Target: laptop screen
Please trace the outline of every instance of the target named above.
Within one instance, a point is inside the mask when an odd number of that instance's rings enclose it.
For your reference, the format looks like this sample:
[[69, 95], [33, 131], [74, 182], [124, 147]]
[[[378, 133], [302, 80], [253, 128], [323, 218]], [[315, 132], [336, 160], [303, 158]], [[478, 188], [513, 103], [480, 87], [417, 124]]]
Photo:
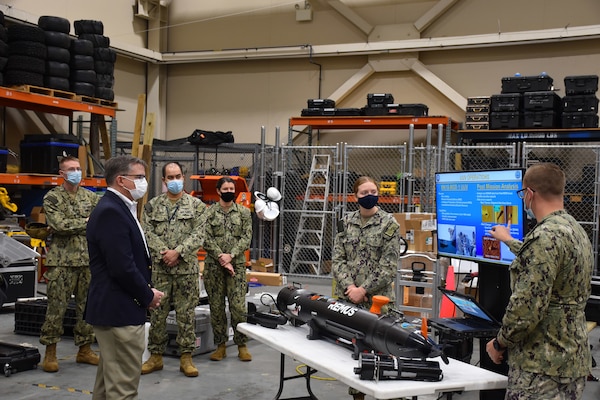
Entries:
[[443, 291], [443, 294], [449, 298], [456, 306], [459, 309], [466, 315], [479, 318], [490, 322], [495, 323], [495, 321], [483, 310], [481, 308], [474, 300], [470, 298], [459, 294], [455, 292], [447, 291]]

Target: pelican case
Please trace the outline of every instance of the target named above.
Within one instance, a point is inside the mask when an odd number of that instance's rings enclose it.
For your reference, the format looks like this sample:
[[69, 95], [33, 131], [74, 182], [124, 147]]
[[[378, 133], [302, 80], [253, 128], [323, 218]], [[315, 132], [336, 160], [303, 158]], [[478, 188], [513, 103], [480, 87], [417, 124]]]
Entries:
[[523, 128], [561, 128], [561, 113], [556, 111], [548, 110], [543, 111], [530, 111], [524, 112], [524, 119]]
[[564, 96], [562, 100], [563, 104], [563, 112], [569, 113], [572, 112], [598, 112], [599, 99], [597, 98], [595, 94], [590, 95], [570, 95]]
[[537, 76], [520, 76], [506, 77], [502, 78], [502, 88], [501, 93], [522, 93], [534, 91], [549, 91], [553, 90], [553, 79], [547, 75], [541, 75]]
[[367, 94], [367, 107], [373, 108], [378, 107], [384, 107], [385, 105], [394, 103], [394, 99], [393, 95], [389, 93], [382, 94], [372, 93]]
[[24, 136], [20, 144], [20, 148], [21, 172], [26, 173], [57, 174], [59, 169], [58, 157], [66, 155], [77, 157], [79, 146], [78, 137], [68, 134], [29, 134]]
[[583, 75], [581, 76], [568, 76], [564, 78], [565, 87], [566, 95], [581, 94], [595, 94], [598, 89], [598, 75]]
[[576, 112], [570, 113], [562, 112], [562, 128], [597, 128], [599, 123], [599, 118], [597, 112]]
[[335, 101], [331, 99], [311, 99], [307, 100], [308, 109], [315, 108], [335, 108]]
[[491, 96], [491, 100], [490, 107], [491, 112], [517, 112], [522, 109], [523, 95], [519, 93], [505, 93], [501, 94], [495, 94]]
[[39, 351], [36, 347], [32, 347], [0, 342], [0, 366], [2, 367], [4, 375], [8, 377], [13, 373], [34, 369], [36, 368], [41, 359]]
[[518, 112], [491, 112], [490, 115], [489, 130], [502, 129], [517, 129], [521, 127], [522, 123], [522, 114]]
[[526, 111], [560, 111], [562, 107], [561, 97], [553, 91], [542, 91], [540, 92], [528, 92], [523, 94], [523, 110]]
[[7, 163], [8, 155], [9, 153], [7, 148], [5, 147], [0, 147], [0, 173], [5, 173], [7, 169]]

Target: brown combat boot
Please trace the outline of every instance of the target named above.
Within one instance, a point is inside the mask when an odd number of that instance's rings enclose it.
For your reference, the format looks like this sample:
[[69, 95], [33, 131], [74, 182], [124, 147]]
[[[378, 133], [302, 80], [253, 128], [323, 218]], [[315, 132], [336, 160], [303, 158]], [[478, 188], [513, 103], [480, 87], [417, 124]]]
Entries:
[[162, 370], [163, 368], [163, 358], [161, 354], [151, 354], [151, 356], [147, 361], [143, 363], [142, 367], [141, 374], [148, 374], [152, 372]]
[[180, 358], [180, 371], [183, 372], [186, 377], [197, 377], [199, 374], [198, 370], [194, 365], [192, 361], [192, 358], [191, 353], [183, 353]]
[[226, 343], [221, 343], [223, 344], [219, 344], [215, 352], [213, 352], [210, 356], [210, 360], [215, 361], [220, 361], [224, 358], [226, 357]]
[[80, 346], [78, 352], [76, 356], [76, 363], [84, 363], [92, 365], [99, 365], [99, 356], [91, 349], [90, 344], [85, 344], [87, 345]]
[[43, 371], [48, 372], [57, 372], [59, 369], [58, 362], [56, 356], [56, 343], [52, 344], [46, 346], [45, 356], [43, 361], [42, 366]]
[[238, 358], [242, 361], [251, 361], [252, 359], [252, 357], [248, 350], [247, 346], [245, 345], [239, 345], [238, 348]]
[[353, 394], [353, 400], [365, 400], [365, 394], [361, 393], [356, 393], [358, 394]]

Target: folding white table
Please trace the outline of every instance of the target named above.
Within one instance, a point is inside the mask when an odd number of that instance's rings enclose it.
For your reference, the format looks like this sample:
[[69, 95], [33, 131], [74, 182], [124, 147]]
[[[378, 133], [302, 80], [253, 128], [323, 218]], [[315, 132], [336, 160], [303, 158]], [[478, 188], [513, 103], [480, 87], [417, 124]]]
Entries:
[[279, 400], [285, 380], [304, 376], [285, 377], [285, 355], [307, 365], [307, 370], [305, 374], [308, 396], [301, 399], [317, 399], [310, 386], [310, 376], [314, 371], [319, 371], [365, 393], [378, 399], [391, 399], [401, 397], [411, 397], [415, 398], [421, 395], [430, 395], [455, 392], [500, 389], [507, 388], [507, 377], [451, 358], [450, 363], [446, 364], [438, 357], [429, 361], [438, 361], [443, 372], [443, 380], [436, 382], [428, 382], [408, 380], [387, 380], [383, 381], [361, 380], [354, 370], [358, 365], [358, 360], [354, 360], [351, 353], [348, 349], [325, 340], [310, 340], [306, 337], [309, 332], [308, 326], [295, 327], [289, 324], [281, 325], [274, 329], [245, 323], [236, 326], [239, 331], [256, 340], [280, 352], [281, 356], [279, 391], [274, 399]]

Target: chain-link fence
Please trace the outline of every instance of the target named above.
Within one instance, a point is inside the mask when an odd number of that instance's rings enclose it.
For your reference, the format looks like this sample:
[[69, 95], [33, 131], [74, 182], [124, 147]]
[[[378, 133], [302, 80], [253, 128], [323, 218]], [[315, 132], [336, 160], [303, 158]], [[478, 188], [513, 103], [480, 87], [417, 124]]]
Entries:
[[[516, 167], [526, 168], [535, 163], [542, 162], [551, 162], [560, 166], [566, 174], [565, 201], [565, 208], [584, 228], [588, 234], [592, 243], [595, 259], [598, 260], [598, 178], [600, 147], [595, 145], [549, 144], [514, 143], [506, 145], [445, 146], [444, 166], [443, 171], [474, 170]], [[597, 260], [594, 269], [594, 275], [599, 277], [600, 273]]]

